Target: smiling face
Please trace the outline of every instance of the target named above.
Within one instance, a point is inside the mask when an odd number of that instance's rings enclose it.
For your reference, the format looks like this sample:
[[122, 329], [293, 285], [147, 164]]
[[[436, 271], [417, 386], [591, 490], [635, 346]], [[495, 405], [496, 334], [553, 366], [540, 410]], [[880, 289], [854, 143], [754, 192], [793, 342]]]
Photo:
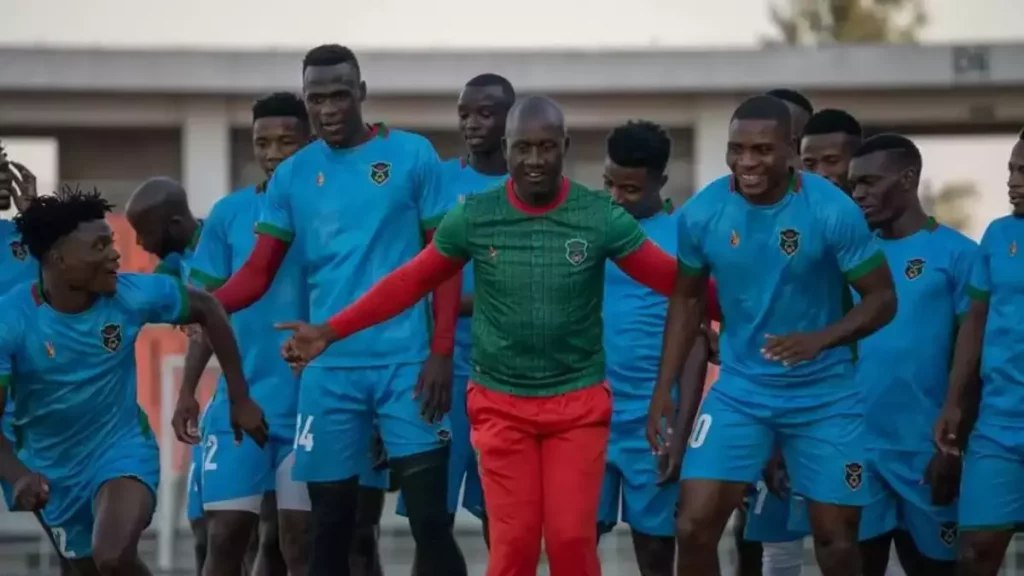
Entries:
[[120, 255], [115, 246], [112, 230], [105, 220], [95, 220], [81, 223], [73, 233], [61, 239], [48, 255], [48, 265], [55, 265], [59, 270], [62, 281], [75, 290], [100, 295], [111, 295], [116, 292], [116, 286]]
[[774, 120], [745, 120], [735, 119], [730, 123], [726, 161], [733, 175], [738, 191], [746, 197], [754, 200], [779, 188], [789, 177], [790, 158], [793, 154], [793, 146], [789, 133], [789, 128]]

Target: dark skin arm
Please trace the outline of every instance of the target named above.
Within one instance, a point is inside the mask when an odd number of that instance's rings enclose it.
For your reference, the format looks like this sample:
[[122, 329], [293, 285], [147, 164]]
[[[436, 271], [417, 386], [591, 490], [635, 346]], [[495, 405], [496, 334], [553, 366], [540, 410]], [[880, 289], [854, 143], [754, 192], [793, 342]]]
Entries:
[[761, 352], [766, 359], [781, 362], [787, 366], [813, 359], [823, 350], [849, 345], [872, 334], [890, 322], [896, 313], [897, 301], [891, 273], [885, 262], [850, 283], [862, 299], [839, 320], [818, 331], [778, 335], [766, 335], [766, 343]]
[[[49, 492], [49, 482], [39, 474], [31, 471], [23, 464], [17, 456], [14, 447], [6, 437], [0, 434], [0, 476], [14, 488], [14, 499], [19, 509], [33, 511], [38, 510], [44, 506], [48, 500]], [[8, 392], [6, 387], [0, 387], [0, 418], [4, 411]]]
[[205, 336], [201, 331], [189, 336], [189, 342], [185, 358], [182, 381], [180, 386], [178, 399], [172, 421], [172, 426], [179, 441], [190, 444], [199, 443], [198, 424], [200, 409], [196, 396], [196, 392], [203, 374], [213, 354], [213, 349], [207, 341]]
[[[672, 432], [661, 428], [663, 421], [671, 425], [678, 421], [693, 423], [700, 402], [694, 402], [677, 416], [671, 400], [671, 389], [679, 382], [684, 365], [700, 335], [704, 308], [704, 300], [707, 283], [706, 276], [689, 276], [681, 266], [677, 273], [674, 289], [670, 295], [666, 318], [660, 367], [653, 397], [648, 411], [647, 440], [656, 452], [661, 453], [671, 444]], [[681, 382], [685, 388], [681, 392], [680, 398], [699, 398], [703, 391], [703, 381], [687, 380]]]
[[707, 340], [703, 333], [699, 333], [685, 365], [682, 376], [678, 382], [678, 402], [674, 427], [667, 454], [663, 455], [659, 463], [662, 474], [658, 484], [667, 484], [677, 481], [688, 434], [693, 426], [693, 421], [702, 398], [704, 383], [706, 379], [709, 356], [709, 348]]
[[950, 456], [958, 456], [963, 448], [965, 439], [977, 416], [981, 393], [981, 381], [979, 375], [982, 346], [989, 308], [988, 301], [974, 300], [957, 334], [946, 397], [943, 410], [933, 432], [933, 440], [940, 452]]
[[250, 399], [248, 386], [243, 373], [240, 353], [225, 310], [217, 300], [209, 293], [188, 288], [189, 312], [185, 323], [199, 324], [220, 364], [227, 386], [228, 399], [231, 407], [231, 418], [237, 443], [242, 440], [243, 431], [261, 446], [266, 442], [268, 433], [261, 409]]

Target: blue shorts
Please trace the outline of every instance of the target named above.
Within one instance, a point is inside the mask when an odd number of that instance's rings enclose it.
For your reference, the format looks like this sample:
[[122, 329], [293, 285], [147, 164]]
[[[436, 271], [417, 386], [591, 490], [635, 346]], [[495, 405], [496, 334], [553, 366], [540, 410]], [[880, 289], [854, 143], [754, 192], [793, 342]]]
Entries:
[[95, 498], [104, 482], [120, 478], [132, 478], [141, 482], [151, 490], [156, 501], [160, 472], [159, 452], [155, 439], [139, 432], [118, 440], [109, 450], [98, 455], [86, 475], [78, 478], [50, 479], [50, 499], [42, 511], [43, 520], [50, 529], [60, 554], [66, 558], [77, 559], [90, 557], [92, 553], [91, 545], [95, 520], [94, 505]]
[[[470, 443], [470, 430], [466, 406], [466, 393], [469, 377], [456, 375], [453, 387], [451, 409], [448, 415], [451, 426], [451, 439], [448, 474], [448, 509], [450, 513], [455, 514], [459, 507], [459, 496], [462, 495], [462, 507], [475, 517], [483, 519], [485, 514], [482, 490], [475, 453]], [[404, 499], [400, 494], [396, 509], [397, 515], [406, 516]]]
[[192, 447], [191, 454], [191, 461], [188, 476], [187, 507], [186, 514], [189, 522], [193, 522], [203, 517], [203, 507], [201, 487], [202, 473], [202, 464], [203, 442]]
[[968, 440], [964, 461], [958, 511], [961, 530], [1010, 530], [1024, 522], [1024, 431], [1020, 428], [986, 423], [983, 415], [978, 421]]
[[246, 511], [259, 514], [265, 492], [275, 491], [278, 509], [310, 511], [310, 503], [305, 484], [292, 480], [292, 469], [294, 464], [293, 441], [272, 437], [262, 449], [249, 437], [245, 436], [241, 443], [235, 444], [232, 432], [208, 431], [203, 439], [202, 496], [204, 511]]
[[675, 534], [675, 513], [679, 492], [678, 484], [673, 482], [665, 486], [658, 486], [659, 471], [657, 465], [657, 457], [651, 453], [650, 447], [645, 439], [645, 419], [624, 422], [612, 421], [607, 452], [607, 462], [598, 513], [599, 528], [603, 531], [610, 531], [618, 521], [621, 513], [622, 519], [633, 531], [651, 536], [670, 537]]
[[413, 396], [422, 364], [417, 363], [382, 367], [352, 368], [306, 367], [301, 375], [295, 448], [296, 454], [294, 479], [305, 482], [331, 482], [359, 476], [366, 471], [374, 427], [375, 417], [387, 455], [393, 460], [441, 448], [451, 441], [451, 432], [447, 417], [435, 424], [426, 423], [420, 416], [420, 403]]
[[754, 484], [762, 477], [763, 470], [776, 444], [780, 447], [788, 470], [793, 492], [814, 501], [841, 505], [862, 506], [871, 501], [864, 469], [865, 456], [862, 446], [863, 428], [863, 410], [861, 394], [854, 388], [823, 383], [822, 389], [845, 388], [850, 392], [821, 394], [767, 387], [764, 395], [731, 396], [729, 391], [732, 386], [748, 390], [755, 385], [739, 380], [739, 376], [723, 373], [717, 383], [712, 386], [703, 402], [691, 433], [682, 470], [682, 479], [701, 479]]
[[747, 499], [747, 514], [744, 538], [747, 540], [766, 543], [775, 543], [790, 542], [802, 539], [809, 534], [809, 527], [798, 528], [790, 525], [791, 507], [791, 498], [787, 497], [781, 498], [769, 492], [766, 483], [760, 479], [751, 489]]

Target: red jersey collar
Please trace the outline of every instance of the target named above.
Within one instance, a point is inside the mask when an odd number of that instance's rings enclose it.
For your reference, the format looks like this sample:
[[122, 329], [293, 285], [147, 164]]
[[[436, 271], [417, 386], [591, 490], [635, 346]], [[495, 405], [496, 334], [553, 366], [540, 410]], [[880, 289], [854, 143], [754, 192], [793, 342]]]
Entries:
[[555, 209], [563, 203], [567, 197], [571, 186], [571, 181], [563, 176], [561, 180], [561, 185], [557, 195], [553, 202], [545, 206], [538, 207], [529, 205], [525, 203], [516, 195], [513, 181], [510, 177], [506, 182], [506, 194], [509, 202], [516, 209], [529, 215], [540, 215], [551, 211]]

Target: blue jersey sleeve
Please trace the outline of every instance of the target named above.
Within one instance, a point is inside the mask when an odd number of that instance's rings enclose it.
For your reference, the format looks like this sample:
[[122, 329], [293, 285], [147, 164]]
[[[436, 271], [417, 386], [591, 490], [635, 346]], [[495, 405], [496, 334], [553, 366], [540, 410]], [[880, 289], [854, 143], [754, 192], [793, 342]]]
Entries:
[[971, 283], [974, 263], [978, 257], [979, 250], [972, 241], [965, 241], [963, 246], [953, 253], [950, 270], [954, 284], [954, 300], [958, 319], [962, 319], [969, 309], [971, 302]]
[[121, 274], [118, 280], [118, 296], [128, 308], [136, 312], [142, 324], [151, 323], [184, 324], [189, 314], [189, 297], [182, 281], [167, 275], [153, 274]]
[[697, 233], [697, 210], [693, 207], [697, 204], [692, 201], [684, 205], [677, 218], [678, 225], [677, 252], [677, 259], [681, 270], [689, 276], [702, 276], [708, 271], [708, 263]]
[[453, 204], [452, 199], [446, 195], [442, 171], [442, 164], [434, 148], [427, 140], [423, 139], [422, 144], [416, 148], [416, 177], [417, 205], [422, 229], [426, 231], [436, 229], [447, 211]]
[[6, 394], [6, 390], [11, 384], [13, 373], [13, 360], [18, 344], [21, 340], [21, 335], [23, 322], [20, 316], [20, 307], [4, 306], [0, 321], [0, 394]]
[[991, 290], [990, 269], [991, 252], [995, 234], [993, 230], [998, 220], [990, 224], [983, 236], [972, 265], [970, 281], [968, 287], [968, 294], [971, 299], [981, 301], [987, 301]]
[[839, 266], [848, 281], [853, 282], [859, 279], [885, 262], [884, 254], [869, 229], [861, 211], [851, 200], [845, 196], [832, 203], [825, 221], [825, 238], [830, 244]]
[[205, 220], [199, 242], [192, 260], [189, 282], [193, 285], [206, 290], [214, 290], [220, 287], [231, 275], [231, 252], [226, 229], [228, 208], [223, 200], [215, 204], [208, 218]]
[[296, 158], [292, 157], [284, 162], [275, 169], [266, 191], [267, 199], [263, 213], [255, 228], [257, 233], [267, 235], [289, 243], [293, 240], [295, 233], [292, 210], [292, 182]]

